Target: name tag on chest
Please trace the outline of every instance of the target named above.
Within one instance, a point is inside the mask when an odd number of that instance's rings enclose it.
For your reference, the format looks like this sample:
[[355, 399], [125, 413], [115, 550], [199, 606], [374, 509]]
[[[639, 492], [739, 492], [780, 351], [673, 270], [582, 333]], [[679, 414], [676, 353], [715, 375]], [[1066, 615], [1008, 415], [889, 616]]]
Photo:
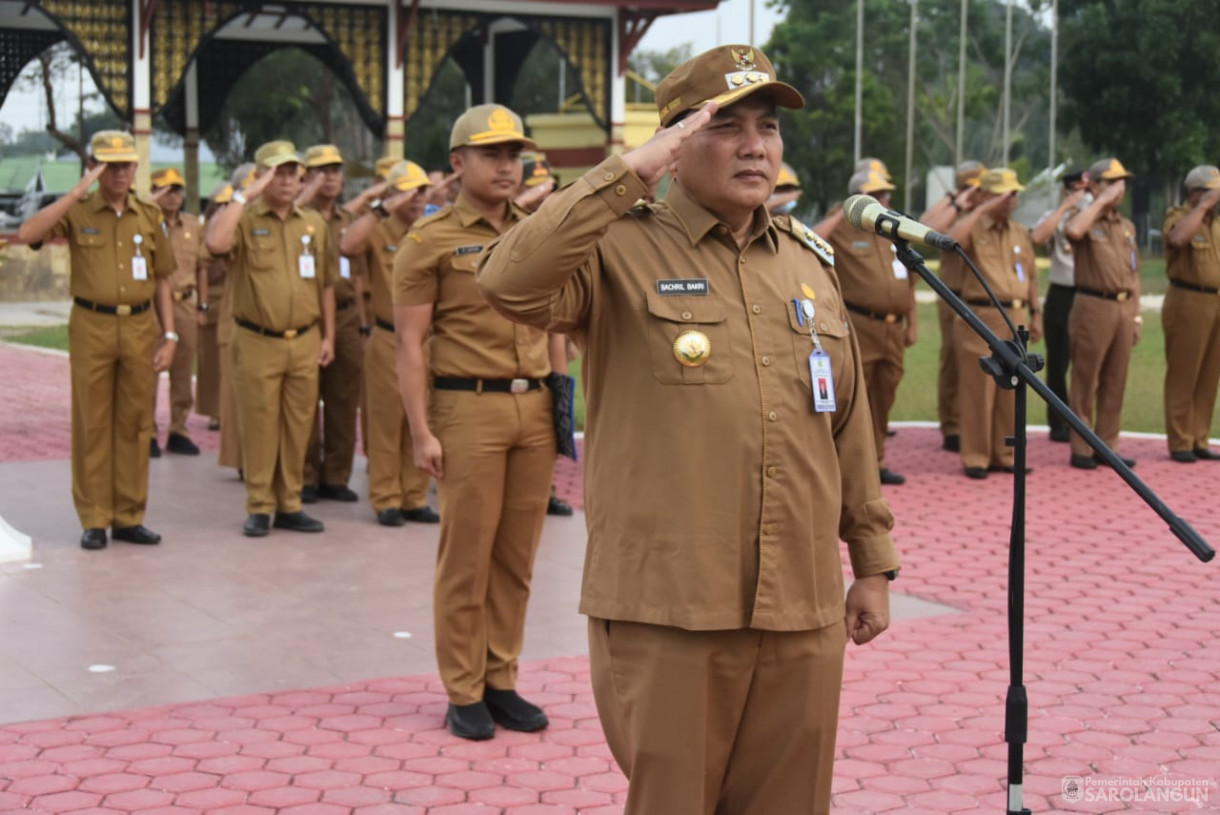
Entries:
[[671, 279], [657, 280], [656, 285], [657, 294], [663, 296], [687, 296], [691, 295], [706, 296], [710, 293], [709, 281], [705, 278], [693, 278], [689, 279]]
[[454, 254], [459, 257], [467, 255], [476, 254], [483, 250], [483, 245], [468, 245], [459, 247], [455, 250]]

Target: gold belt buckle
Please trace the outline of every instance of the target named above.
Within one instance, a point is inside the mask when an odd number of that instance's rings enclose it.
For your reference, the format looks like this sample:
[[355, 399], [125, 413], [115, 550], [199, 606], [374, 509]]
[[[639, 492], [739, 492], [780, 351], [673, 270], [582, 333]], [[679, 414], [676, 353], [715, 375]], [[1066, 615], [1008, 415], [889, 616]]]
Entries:
[[128, 316], [132, 314], [132, 307], [129, 305], [120, 305], [116, 307], [116, 312], [115, 312], [117, 316]]
[[1025, 305], [1025, 301], [1018, 299], [1013, 301], [1013, 309], [1022, 309]]
[[892, 324], [898, 322], [898, 316], [894, 314], [886, 314], [883, 321], [887, 324]]
[[510, 386], [510, 392], [514, 394], [519, 394], [527, 392], [529, 389], [529, 383], [528, 379], [518, 378], [512, 380]]
[[1116, 301], [1123, 302], [1129, 299], [1130, 293], [1126, 291], [1117, 292]]
[[283, 337], [287, 339], [291, 339], [295, 338], [298, 334], [298, 330], [294, 329], [290, 329], [283, 332]]

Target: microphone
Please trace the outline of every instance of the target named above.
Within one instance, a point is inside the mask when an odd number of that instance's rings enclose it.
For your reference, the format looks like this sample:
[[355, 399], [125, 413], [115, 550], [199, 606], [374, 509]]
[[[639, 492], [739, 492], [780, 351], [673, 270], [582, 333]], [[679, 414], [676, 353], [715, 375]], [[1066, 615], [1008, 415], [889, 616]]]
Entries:
[[942, 250], [951, 251], [958, 246], [957, 242], [948, 236], [933, 230], [913, 219], [893, 210], [888, 210], [872, 196], [860, 194], [849, 197], [844, 204], [845, 217], [855, 228], [865, 231], [873, 231], [889, 240], [901, 240], [928, 245]]

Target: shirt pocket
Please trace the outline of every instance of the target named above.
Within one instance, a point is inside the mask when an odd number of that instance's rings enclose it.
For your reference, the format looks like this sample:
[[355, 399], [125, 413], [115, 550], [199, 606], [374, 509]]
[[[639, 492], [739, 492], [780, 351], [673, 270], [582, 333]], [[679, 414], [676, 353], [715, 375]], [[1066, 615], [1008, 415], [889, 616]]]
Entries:
[[[813, 318], [818, 338], [825, 352], [830, 356], [836, 388], [841, 381], [843, 361], [850, 357], [850, 347], [849, 330], [846, 322], [840, 315], [823, 313], [819, 309]], [[809, 360], [815, 349], [811, 335], [809, 320], [805, 320], [803, 325], [796, 316], [794, 307], [787, 310], [792, 339], [793, 357], [798, 378], [812, 392], [812, 379]], [[872, 319], [863, 316], [859, 319]]]
[[[249, 241], [247, 254], [250, 270], [257, 272], [267, 272], [274, 271], [279, 265], [281, 251], [277, 241], [272, 236], [255, 236]], [[295, 268], [296, 261], [294, 257], [293, 262]]]
[[100, 258], [109, 245], [106, 235], [98, 233], [88, 233], [79, 231], [74, 235], [73, 246], [73, 251], [79, 250], [83, 256], [90, 258]]
[[[668, 297], [647, 291], [645, 323], [646, 342], [650, 350], [654, 378], [665, 385], [720, 384], [729, 381], [733, 376], [732, 353], [725, 306], [722, 301], [708, 297]], [[689, 332], [697, 332], [692, 344], [696, 348], [706, 341], [706, 356], [703, 362], [696, 364], [679, 362], [675, 349], [678, 339]]]

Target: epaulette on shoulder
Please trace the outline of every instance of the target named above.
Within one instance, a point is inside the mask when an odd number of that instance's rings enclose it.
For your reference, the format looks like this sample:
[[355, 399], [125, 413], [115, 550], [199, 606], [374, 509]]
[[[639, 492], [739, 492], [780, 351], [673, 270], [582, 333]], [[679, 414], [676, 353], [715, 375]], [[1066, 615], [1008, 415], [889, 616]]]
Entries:
[[447, 205], [438, 211], [421, 217], [414, 222], [412, 226], [412, 231], [415, 231], [430, 224], [443, 220], [449, 217], [454, 213], [454, 209], [452, 205]]
[[774, 219], [776, 224], [781, 230], [789, 233], [811, 251], [815, 253], [827, 266], [834, 267], [835, 263], [833, 247], [819, 236], [811, 229], [800, 222], [796, 218], [780, 216]]

